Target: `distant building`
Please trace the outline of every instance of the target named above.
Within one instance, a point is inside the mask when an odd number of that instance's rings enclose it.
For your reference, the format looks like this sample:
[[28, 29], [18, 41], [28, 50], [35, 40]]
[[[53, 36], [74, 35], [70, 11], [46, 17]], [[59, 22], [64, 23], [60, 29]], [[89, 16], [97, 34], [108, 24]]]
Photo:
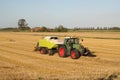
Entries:
[[31, 32], [39, 32], [41, 29], [41, 27], [35, 27], [31, 29]]

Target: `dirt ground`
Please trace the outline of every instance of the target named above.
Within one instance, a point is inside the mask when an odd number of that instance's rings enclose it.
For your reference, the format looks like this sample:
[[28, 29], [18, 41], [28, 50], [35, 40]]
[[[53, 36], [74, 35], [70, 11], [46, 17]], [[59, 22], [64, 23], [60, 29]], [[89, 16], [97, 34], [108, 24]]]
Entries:
[[[42, 33], [22, 32], [0, 32], [0, 80], [120, 80], [120, 32], [76, 32], [58, 33]], [[85, 57], [83, 56], [76, 60], [71, 59], [70, 57], [64, 58], [59, 57], [57, 53], [55, 55], [51, 56], [47, 55], [43, 55], [38, 52], [33, 51], [37, 41], [47, 35], [52, 35], [59, 36], [61, 39], [66, 36], [72, 36], [76, 37], [83, 38], [83, 40], [82, 44], [90, 49], [96, 56], [97, 57]]]

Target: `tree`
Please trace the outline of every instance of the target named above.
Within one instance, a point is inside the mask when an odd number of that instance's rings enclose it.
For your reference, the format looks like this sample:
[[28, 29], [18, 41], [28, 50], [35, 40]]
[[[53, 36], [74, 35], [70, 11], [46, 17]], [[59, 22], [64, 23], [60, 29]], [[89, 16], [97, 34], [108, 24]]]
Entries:
[[40, 32], [47, 32], [48, 31], [47, 27], [43, 26], [42, 26], [40, 30]]
[[60, 25], [53, 30], [56, 32], [67, 32], [69, 30], [66, 28], [62, 26], [64, 25]]
[[23, 30], [29, 30], [31, 28], [27, 26], [29, 25], [28, 24], [25, 19], [19, 19], [18, 22], [18, 29]]
[[120, 30], [120, 27], [111, 27], [110, 30]]

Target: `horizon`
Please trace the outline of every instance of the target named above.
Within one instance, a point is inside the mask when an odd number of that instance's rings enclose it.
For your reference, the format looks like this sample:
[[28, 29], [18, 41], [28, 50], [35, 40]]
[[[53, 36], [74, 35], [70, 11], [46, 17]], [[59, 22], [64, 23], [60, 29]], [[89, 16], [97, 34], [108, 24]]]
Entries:
[[35, 0], [20, 0], [22, 1], [16, 0], [1, 0], [0, 3], [0, 7], [1, 11], [0, 16], [0, 28], [9, 27], [18, 27], [17, 23], [19, 19], [25, 19], [28, 24], [32, 29], [32, 27], [36, 27], [43, 26], [51, 28], [57, 27], [60, 25], [62, 25], [67, 28], [82, 27], [119, 27], [120, 25], [120, 0], [105, 0], [107, 1], [101, 0], [98, 1], [94, 0], [56, 0]]

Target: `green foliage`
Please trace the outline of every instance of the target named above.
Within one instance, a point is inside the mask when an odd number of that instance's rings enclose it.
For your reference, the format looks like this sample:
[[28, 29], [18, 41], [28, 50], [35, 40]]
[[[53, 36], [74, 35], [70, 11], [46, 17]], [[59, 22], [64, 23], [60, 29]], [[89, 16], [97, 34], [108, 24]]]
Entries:
[[66, 28], [62, 26], [64, 25], [60, 25], [53, 30], [56, 32], [67, 32], [69, 30]]
[[48, 27], [47, 29], [44, 25], [43, 27], [40, 27], [42, 28], [38, 31], [41, 32], [47, 32], [48, 31]]
[[27, 24], [25, 19], [19, 19], [18, 22], [18, 27], [20, 28], [27, 27], [28, 24]]
[[25, 27], [25, 29], [22, 29], [9, 27], [7, 28], [0, 28], [0, 31], [7, 32], [29, 32], [30, 30], [30, 28], [29, 27]]
[[113, 28], [108, 28], [111, 30], [120, 30], [120, 27], [111, 27]]
[[29, 30], [32, 28], [28, 27], [28, 22], [27, 24], [25, 19], [19, 19], [18, 22], [18, 30], [21, 31], [31, 31]]
[[30, 31], [37, 32], [67, 32], [68, 30], [68, 29], [64, 27], [61, 25], [57, 27], [52, 29], [48, 28], [44, 26], [42, 27], [38, 27], [32, 28], [32, 30]]
[[28, 22], [27, 24], [25, 19], [19, 19], [18, 22], [18, 28], [14, 28], [10, 27], [8, 28], [1, 28], [0, 31], [10, 31], [19, 32], [17, 31], [22, 32], [22, 31], [25, 32], [30, 32], [28, 31], [37, 32], [69, 32], [67, 31], [71, 32], [75, 31], [86, 32], [104, 32], [108, 31], [115, 32], [120, 32], [120, 27], [95, 27], [97, 28], [93, 27], [78, 27], [70, 28], [66, 28], [62, 25], [58, 25], [60, 26], [53, 28], [49, 28], [44, 26], [40, 27], [35, 27], [31, 29], [28, 25]]
[[21, 31], [28, 31], [32, 28], [28, 27], [19, 27], [18, 30]]
[[8, 28], [0, 28], [0, 31], [4, 31], [8, 32], [9, 31], [14, 32], [18, 32], [19, 31], [18, 28], [14, 28], [10, 27]]
[[70, 30], [71, 31], [78, 31], [87, 32], [85, 31], [89, 32], [93, 31], [92, 32], [96, 31], [95, 32], [97, 31], [98, 32], [104, 32], [108, 31], [115, 32], [120, 32], [120, 27], [96, 27], [98, 28], [90, 27], [84, 27], [86, 28], [82, 27], [84, 28], [76, 27]]

